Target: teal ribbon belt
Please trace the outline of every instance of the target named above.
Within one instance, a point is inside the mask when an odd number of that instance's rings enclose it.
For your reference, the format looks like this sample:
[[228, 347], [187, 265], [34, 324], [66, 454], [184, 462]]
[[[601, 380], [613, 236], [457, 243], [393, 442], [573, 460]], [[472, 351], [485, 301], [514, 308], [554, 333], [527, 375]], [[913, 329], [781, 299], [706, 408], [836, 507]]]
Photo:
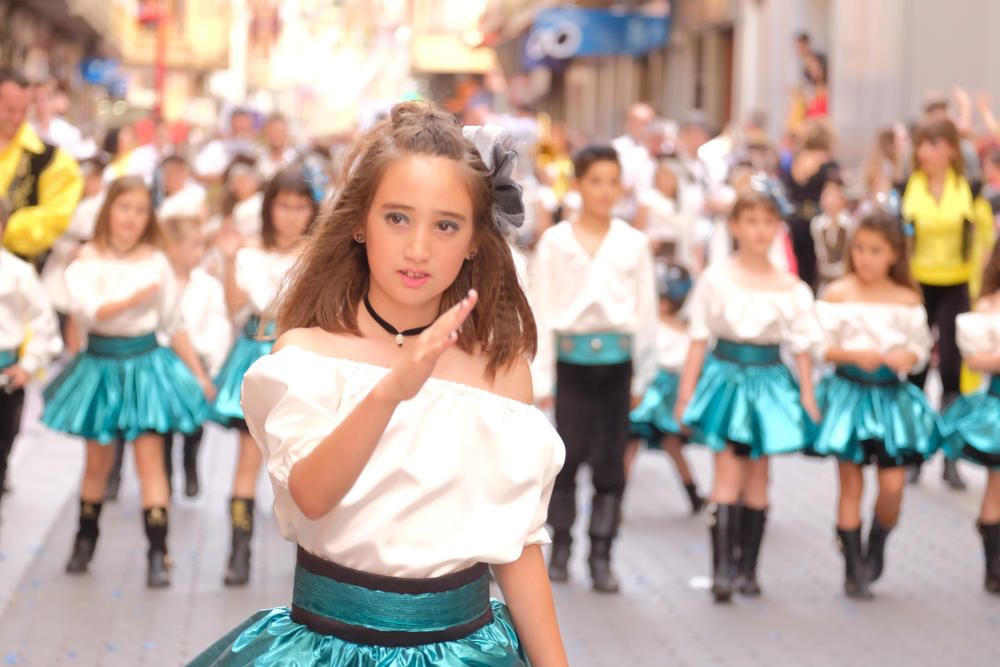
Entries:
[[87, 353], [99, 357], [129, 357], [153, 351], [159, 346], [154, 332], [134, 337], [115, 337], [92, 334], [88, 335]]
[[853, 382], [864, 385], [875, 386], [895, 386], [901, 382], [899, 376], [890, 368], [886, 366], [881, 366], [872, 372], [866, 371], [858, 366], [847, 364], [837, 366], [836, 371], [837, 375]]
[[713, 355], [722, 360], [746, 366], [764, 366], [781, 364], [780, 347], [776, 345], [760, 345], [737, 342], [725, 339], [719, 339], [713, 350]]
[[255, 340], [259, 337], [268, 340], [274, 340], [276, 332], [276, 322], [273, 320], [269, 321], [266, 328], [261, 333], [261, 326], [262, 322], [260, 316], [256, 315], [251, 315], [244, 327], [243, 333], [248, 338]]
[[389, 646], [414, 646], [462, 638], [491, 622], [492, 618], [487, 565], [482, 564], [458, 573], [430, 579], [406, 579], [376, 575], [346, 568], [312, 555], [300, 548], [295, 572], [292, 611], [293, 620], [323, 634], [334, 635], [351, 642]]
[[575, 365], [592, 366], [614, 365], [627, 362], [631, 359], [632, 343], [632, 335], [610, 332], [586, 334], [558, 334], [557, 339], [557, 360]]
[[0, 369], [5, 369], [12, 366], [18, 362], [18, 351], [16, 350], [0, 350]]

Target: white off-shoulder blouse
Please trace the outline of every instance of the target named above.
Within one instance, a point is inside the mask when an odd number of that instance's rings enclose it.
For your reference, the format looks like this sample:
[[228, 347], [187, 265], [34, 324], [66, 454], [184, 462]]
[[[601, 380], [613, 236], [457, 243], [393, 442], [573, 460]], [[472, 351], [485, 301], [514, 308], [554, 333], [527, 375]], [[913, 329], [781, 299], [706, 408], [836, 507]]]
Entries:
[[821, 335], [816, 321], [812, 291], [804, 282], [798, 281], [793, 287], [783, 290], [766, 290], [751, 288], [741, 285], [733, 278], [726, 262], [709, 267], [697, 281], [688, 302], [689, 334], [692, 341], [726, 339], [734, 342], [761, 345], [785, 345], [794, 354], [812, 351]]
[[916, 355], [917, 362], [913, 370], [918, 371], [928, 364], [934, 340], [928, 325], [925, 308], [921, 305], [911, 305], [859, 302], [848, 302], [834, 303], [819, 301], [816, 306], [817, 317], [825, 338], [819, 343], [818, 356], [823, 359], [828, 347], [837, 347], [848, 350], [873, 350], [883, 354], [901, 348]]
[[566, 457], [563, 443], [544, 415], [534, 407], [484, 390], [431, 377], [414, 398], [399, 405], [366, 467], [342, 501], [321, 519], [309, 520], [299, 510], [287, 489], [291, 468], [309, 454], [361, 401], [389, 370], [380, 366], [321, 355], [292, 345], [256, 362], [244, 377], [242, 403], [249, 429], [263, 453], [275, 494], [275, 514], [282, 534], [311, 553], [347, 567], [381, 575], [413, 578], [434, 577], [459, 571], [479, 562], [501, 564], [516, 561], [525, 546], [549, 542], [544, 525], [554, 480]]
[[985, 354], [995, 354], [1000, 352], [1000, 312], [980, 311], [961, 314], [956, 318], [957, 334], [957, 343], [963, 356], [971, 356]]
[[266, 313], [281, 290], [285, 278], [298, 258], [298, 253], [280, 252], [254, 247], [245, 247], [238, 251], [235, 260], [235, 283], [246, 294], [248, 301], [246, 306], [235, 316], [237, 326], [243, 326], [252, 315], [261, 315]]

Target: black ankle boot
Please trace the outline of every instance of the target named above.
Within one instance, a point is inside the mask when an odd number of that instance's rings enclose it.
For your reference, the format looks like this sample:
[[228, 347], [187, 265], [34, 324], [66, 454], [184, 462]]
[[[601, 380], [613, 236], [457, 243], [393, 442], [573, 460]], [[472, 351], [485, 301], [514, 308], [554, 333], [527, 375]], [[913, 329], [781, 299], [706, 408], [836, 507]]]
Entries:
[[705, 505], [705, 501], [703, 497], [700, 496], [696, 485], [692, 481], [692, 483], [685, 484], [685, 490], [688, 496], [692, 511], [692, 514], [697, 514], [702, 510]]
[[143, 510], [144, 525], [149, 545], [147, 556], [148, 565], [147, 574], [147, 588], [162, 588], [170, 585], [169, 564], [169, 558], [167, 553], [166, 540], [168, 529], [168, 510], [164, 507], [156, 506]]
[[873, 518], [868, 538], [865, 560], [867, 565], [867, 579], [869, 583], [877, 581], [882, 575], [884, 568], [884, 557], [886, 542], [892, 528], [886, 528], [880, 524], [877, 518]]
[[110, 446], [115, 447], [115, 457], [107, 482], [105, 494], [105, 501], [115, 502], [118, 498], [120, 488], [122, 467], [124, 455], [124, 442], [118, 438]]
[[853, 599], [868, 600], [874, 597], [868, 588], [867, 574], [865, 570], [865, 564], [862, 553], [862, 541], [860, 528], [848, 531], [838, 528], [837, 533], [840, 550], [845, 560], [845, 572], [844, 589], [847, 596]]
[[992, 594], [1000, 594], [1000, 522], [989, 524], [978, 523], [978, 528], [983, 541], [986, 565], [985, 569], [984, 588]]
[[594, 495], [589, 533], [591, 544], [591, 549], [588, 562], [594, 590], [599, 592], [614, 593], [619, 592], [619, 584], [611, 568], [611, 550], [620, 522], [620, 499], [615, 494], [598, 494]]
[[230, 512], [232, 527], [232, 549], [224, 582], [226, 586], [242, 586], [248, 584], [250, 573], [250, 544], [253, 532], [253, 517], [255, 501], [251, 498], [234, 498], [230, 499]]
[[553, 530], [553, 541], [549, 565], [549, 575], [550, 581], [559, 583], [568, 581], [568, 564], [571, 554], [572, 539], [571, 530], [576, 517], [575, 494], [575, 489], [555, 489], [550, 500], [547, 520]]
[[200, 428], [196, 433], [184, 436], [183, 462], [185, 475], [185, 495], [190, 498], [195, 497], [200, 493], [200, 483], [198, 475], [197, 458], [201, 443], [202, 435]]
[[70, 574], [81, 574], [87, 571], [89, 563], [93, 557], [99, 532], [98, 523], [103, 503], [91, 503], [80, 499], [79, 524], [70, 558], [65, 567], [66, 572]]
[[967, 486], [959, 473], [956, 461], [945, 457], [942, 475], [942, 479], [951, 490], [960, 491], [966, 490]]
[[739, 568], [738, 587], [740, 592], [745, 595], [755, 597], [761, 595], [761, 590], [757, 580], [756, 572], [767, 516], [767, 510], [758, 510], [743, 506], [740, 511], [739, 532]]
[[738, 506], [732, 505], [717, 505], [712, 511], [712, 517], [710, 527], [713, 562], [713, 574], [712, 593], [716, 602], [728, 602], [731, 598], [737, 573], [736, 562], [734, 555], [734, 546], [737, 534], [736, 529]]

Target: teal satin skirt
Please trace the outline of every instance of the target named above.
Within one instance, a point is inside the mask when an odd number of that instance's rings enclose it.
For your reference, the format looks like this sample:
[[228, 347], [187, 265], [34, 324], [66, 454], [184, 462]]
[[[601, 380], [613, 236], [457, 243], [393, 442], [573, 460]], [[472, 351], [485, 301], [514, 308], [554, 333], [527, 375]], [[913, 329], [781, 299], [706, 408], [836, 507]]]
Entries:
[[884, 467], [914, 463], [930, 457], [938, 448], [938, 416], [927, 400], [923, 391], [909, 382], [902, 380], [889, 368], [884, 366], [871, 373], [852, 365], [844, 365], [823, 379], [817, 389], [817, 400], [822, 419], [810, 453], [829, 455], [858, 464], [873, 461]]
[[490, 597], [486, 566], [433, 579], [402, 579], [373, 575], [343, 568], [299, 550], [292, 606], [259, 611], [189, 663], [189, 667], [258, 667], [271, 666], [304, 667], [526, 667], [528, 663], [506, 606]]
[[738, 445], [751, 458], [802, 451], [810, 443], [815, 426], [801, 405], [799, 388], [792, 374], [781, 361], [778, 346], [761, 346], [719, 340], [714, 349], [706, 358], [697, 387], [684, 415], [683, 423], [692, 430], [690, 442], [704, 444], [716, 451], [722, 451], [730, 444]]
[[274, 343], [275, 323], [270, 321], [262, 339], [258, 334], [261, 322], [257, 316], [253, 316], [248, 321], [241, 336], [237, 338], [215, 381], [217, 391], [216, 400], [212, 406], [209, 419], [227, 427], [232, 427], [242, 423], [244, 416], [241, 401], [242, 384], [244, 375], [255, 362], [271, 353]]
[[629, 415], [631, 437], [645, 440], [650, 447], [658, 447], [661, 439], [668, 434], [681, 435], [681, 428], [675, 419], [673, 413], [678, 396], [679, 378], [677, 374], [661, 369], [639, 404]]
[[1000, 471], [1000, 374], [992, 377], [987, 391], [961, 396], [946, 410], [942, 417], [941, 433], [942, 445], [947, 455], [952, 458], [963, 458]]
[[109, 337], [90, 334], [86, 351], [78, 354], [44, 391], [45, 406], [41, 421], [54, 430], [107, 444], [117, 439], [132, 441], [143, 433], [193, 432], [200, 428], [208, 415], [208, 407], [201, 387], [190, 370], [171, 349], [158, 346], [154, 333], [136, 337]]

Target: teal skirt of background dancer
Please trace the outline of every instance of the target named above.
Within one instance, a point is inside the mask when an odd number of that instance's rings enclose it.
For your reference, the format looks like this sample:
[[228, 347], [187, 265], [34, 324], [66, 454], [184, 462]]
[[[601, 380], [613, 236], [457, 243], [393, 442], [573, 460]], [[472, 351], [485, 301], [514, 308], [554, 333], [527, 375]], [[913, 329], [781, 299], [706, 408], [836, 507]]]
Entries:
[[299, 548], [292, 605], [257, 612], [189, 663], [189, 667], [231, 667], [276, 665], [338, 667], [526, 667], [528, 663], [505, 605], [489, 598], [488, 568], [483, 564], [462, 572], [431, 579], [402, 579], [349, 570], [312, 555]]
[[630, 432], [632, 437], [643, 439], [652, 447], [658, 447], [661, 439], [668, 434], [681, 435], [681, 429], [673, 414], [677, 399], [679, 383], [678, 374], [661, 369], [650, 386], [641, 402], [630, 414]]
[[817, 389], [817, 403], [823, 418], [809, 453], [829, 455], [858, 464], [866, 463], [874, 455], [870, 445], [877, 442], [877, 462], [883, 465], [901, 465], [915, 463], [931, 456], [938, 448], [938, 416], [927, 400], [923, 391], [909, 382], [900, 379], [892, 369], [883, 366], [871, 373], [853, 365], [843, 365], [822, 380]]
[[106, 444], [118, 439], [132, 441], [143, 433], [194, 432], [202, 425], [209, 411], [201, 386], [190, 370], [171, 349], [159, 346], [155, 334], [132, 337], [111, 337], [89, 334], [86, 350], [78, 354], [44, 391], [45, 405], [42, 421], [51, 429]]
[[943, 448], [948, 456], [954, 458], [961, 457], [1000, 471], [1000, 375], [994, 375], [986, 391], [962, 396], [953, 403], [945, 412], [942, 417], [941, 431]]
[[809, 444], [815, 426], [801, 405], [799, 388], [792, 374], [781, 361], [779, 347], [775, 345], [756, 345], [719, 340], [711, 354], [707, 356], [696, 389], [684, 415], [683, 423], [692, 429], [691, 442], [704, 444], [716, 451], [723, 451], [730, 443], [744, 447], [751, 458], [802, 451]]
[[236, 340], [215, 380], [217, 395], [210, 414], [211, 420], [227, 427], [235, 426], [245, 420], [240, 400], [243, 378], [248, 369], [259, 359], [271, 353], [274, 343], [275, 325], [273, 321], [269, 323], [262, 338], [258, 336], [261, 322], [258, 316], [252, 316], [248, 321], [241, 335]]

